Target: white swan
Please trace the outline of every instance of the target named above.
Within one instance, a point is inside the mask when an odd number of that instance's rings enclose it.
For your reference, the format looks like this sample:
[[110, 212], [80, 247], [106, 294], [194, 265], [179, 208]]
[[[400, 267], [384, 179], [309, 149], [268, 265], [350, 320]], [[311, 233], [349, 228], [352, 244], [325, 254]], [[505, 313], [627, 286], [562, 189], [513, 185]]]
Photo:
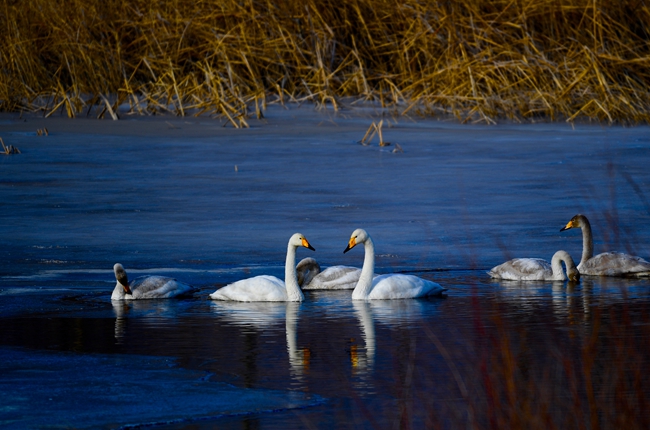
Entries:
[[187, 284], [178, 281], [172, 278], [160, 276], [145, 276], [139, 277], [129, 282], [126, 272], [121, 264], [117, 263], [114, 266], [114, 271], [117, 282], [112, 294], [111, 300], [126, 300], [147, 299], [170, 298], [191, 292], [194, 288]]
[[577, 267], [581, 274], [585, 275], [600, 276], [621, 276], [644, 277], [650, 276], [650, 262], [639, 257], [617, 252], [608, 252], [593, 256], [593, 241], [591, 227], [587, 217], [581, 214], [576, 214], [560, 231], [567, 230], [573, 228], [581, 228], [583, 237], [583, 248], [581, 260]]
[[302, 290], [331, 290], [354, 289], [358, 281], [361, 274], [361, 269], [349, 266], [338, 265], [329, 267], [322, 271], [316, 260], [312, 258], [305, 258], [297, 264], [298, 282]]
[[[545, 260], [537, 258], [517, 258], [506, 262], [491, 269], [488, 273], [492, 278], [507, 280], [542, 281], [566, 281], [567, 279], [571, 281], [579, 281], [580, 274], [572, 258], [566, 251], [561, 250], [556, 252], [553, 256], [550, 264]], [[561, 263], [564, 262], [566, 269], [566, 276]]]
[[295, 260], [296, 260], [296, 249], [301, 246], [313, 250], [314, 249], [303, 235], [299, 233], [295, 233], [290, 239], [288, 243], [285, 267], [285, 282], [273, 276], [263, 275], [241, 280], [225, 286], [212, 293], [210, 297], [215, 300], [241, 301], [245, 302], [268, 301], [300, 301], [304, 300], [304, 296], [298, 284]]
[[446, 289], [436, 283], [412, 275], [398, 274], [390, 274], [377, 276], [373, 279], [374, 273], [375, 257], [374, 244], [368, 233], [362, 229], [357, 229], [352, 234], [344, 253], [355, 247], [358, 244], [363, 243], [365, 251], [364, 261], [360, 278], [352, 294], [352, 300], [397, 299], [402, 299], [422, 297], [442, 294]]

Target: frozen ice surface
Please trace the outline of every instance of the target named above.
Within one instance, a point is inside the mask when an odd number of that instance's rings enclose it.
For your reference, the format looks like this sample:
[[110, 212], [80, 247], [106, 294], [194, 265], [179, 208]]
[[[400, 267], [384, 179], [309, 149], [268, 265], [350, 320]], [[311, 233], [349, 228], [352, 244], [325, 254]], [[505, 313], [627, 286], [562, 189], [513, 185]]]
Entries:
[[2, 347], [0, 351], [2, 359], [2, 375], [0, 379], [0, 427], [7, 429], [40, 428], [44, 429], [67, 428], [116, 428], [187, 421], [231, 415], [276, 411], [304, 407], [321, 403], [321, 399], [300, 392], [239, 388], [223, 383], [211, 382], [208, 374], [178, 368], [173, 359], [130, 355], [106, 355], [39, 352]]
[[[643, 185], [650, 181], [647, 165], [650, 142], [648, 126], [629, 128], [558, 124], [510, 124], [495, 126], [465, 126], [436, 120], [385, 119], [384, 138], [400, 144], [405, 153], [391, 153], [392, 146], [382, 148], [357, 144], [374, 117], [361, 113], [314, 112], [308, 108], [284, 110], [276, 105], [266, 113], [266, 123], [254, 122], [250, 129], [234, 130], [208, 118], [137, 118], [118, 121], [54, 118], [46, 120], [31, 117], [0, 126], [5, 141], [20, 147], [22, 155], [2, 158], [0, 220], [6, 228], [0, 240], [0, 273], [24, 275], [50, 269], [109, 269], [118, 261], [128, 270], [160, 267], [209, 269], [276, 265], [281, 277], [287, 238], [296, 231], [304, 233], [318, 250], [314, 255], [324, 267], [333, 264], [361, 265], [361, 253], [341, 255], [352, 230], [364, 226], [375, 238], [379, 273], [390, 268], [489, 268], [512, 256], [550, 258], [560, 247], [577, 256], [581, 243], [575, 232], [559, 233], [559, 228], [579, 211], [590, 215], [599, 250], [604, 243], [620, 250], [631, 248], [647, 258], [650, 232], [633, 226], [648, 217], [648, 196]], [[32, 130], [47, 125], [51, 136], [37, 138]], [[224, 273], [224, 283], [237, 278]]]
[[[378, 273], [392, 269], [489, 268], [512, 257], [538, 257], [548, 259], [560, 248], [578, 256], [581, 245], [577, 232], [558, 232], [578, 211], [590, 215], [599, 250], [608, 247], [649, 257], [650, 230], [634, 226], [647, 219], [650, 208], [644, 185], [650, 182], [647, 160], [650, 149], [650, 129], [646, 126], [628, 128], [591, 125], [545, 124], [461, 125], [451, 122], [385, 117], [384, 138], [400, 144], [405, 153], [391, 153], [393, 147], [363, 146], [357, 143], [376, 116], [365, 110], [333, 112], [274, 106], [267, 111], [265, 122], [252, 121], [250, 129], [235, 130], [209, 118], [126, 118], [120, 121], [26, 117], [26, 122], [6, 113], [0, 129], [5, 141], [21, 148], [22, 155], [1, 157], [0, 222], [7, 227], [0, 238], [0, 272], [9, 275], [39, 274], [44, 268], [97, 270], [121, 262], [126, 269], [171, 268], [222, 269], [276, 265], [275, 274], [281, 277], [287, 238], [296, 231], [304, 233], [318, 250], [314, 255], [324, 267], [333, 264], [362, 265], [360, 252], [341, 255], [352, 230], [364, 226], [376, 241]], [[241, 276], [234, 272], [205, 277], [229, 282]], [[47, 125], [50, 132], [48, 137], [37, 137], [33, 130]]]

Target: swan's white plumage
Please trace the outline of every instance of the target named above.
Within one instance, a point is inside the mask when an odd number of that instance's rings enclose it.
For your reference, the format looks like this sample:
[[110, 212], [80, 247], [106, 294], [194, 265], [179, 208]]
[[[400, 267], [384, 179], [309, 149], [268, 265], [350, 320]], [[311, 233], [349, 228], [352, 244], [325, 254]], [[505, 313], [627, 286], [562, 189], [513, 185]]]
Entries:
[[301, 246], [314, 250], [302, 234], [297, 233], [291, 236], [287, 248], [287, 255], [285, 265], [285, 282], [274, 276], [262, 275], [237, 281], [221, 288], [210, 295], [210, 299], [221, 300], [251, 302], [266, 301], [302, 301], [304, 297], [298, 284], [295, 258], [296, 260], [296, 249]]
[[225, 286], [214, 292], [210, 297], [215, 300], [225, 300], [247, 302], [255, 301], [282, 302], [288, 301], [288, 297], [285, 282], [276, 277], [268, 275], [260, 275], [255, 277], [240, 280]]
[[114, 271], [117, 281], [116, 285], [111, 296], [111, 300], [130, 300], [170, 298], [189, 293], [195, 289], [191, 286], [172, 278], [161, 276], [143, 276], [135, 279], [129, 283], [125, 270], [120, 263], [114, 264]]
[[370, 292], [366, 298], [369, 299], [401, 299], [414, 298], [440, 294], [446, 290], [437, 283], [411, 275], [401, 274], [387, 274], [375, 277], [372, 282], [372, 286]]
[[613, 276], [650, 277], [650, 262], [639, 257], [617, 252], [609, 252], [603, 253], [593, 256], [593, 240], [591, 227], [587, 217], [581, 214], [576, 214], [560, 231], [567, 230], [573, 228], [581, 228], [583, 239], [583, 250], [581, 260], [577, 267], [581, 274], [595, 276]]
[[411, 275], [399, 274], [390, 274], [374, 277], [374, 258], [375, 260], [374, 244], [368, 233], [362, 229], [357, 229], [352, 234], [347, 248], [345, 249], [344, 253], [348, 251], [361, 242], [364, 244], [365, 256], [361, 274], [358, 282], [352, 293], [352, 300], [375, 300], [406, 299], [437, 295], [441, 295], [446, 289], [434, 282]]
[[[564, 281], [568, 279], [572, 281], [579, 281], [579, 272], [569, 254], [564, 251], [557, 251], [554, 255], [550, 264], [545, 260], [537, 258], [517, 258], [506, 262], [491, 269], [488, 273], [492, 278], [508, 280], [543, 281], [545, 280], [556, 281]], [[563, 260], [567, 269], [567, 274], [565, 275], [562, 265]]]

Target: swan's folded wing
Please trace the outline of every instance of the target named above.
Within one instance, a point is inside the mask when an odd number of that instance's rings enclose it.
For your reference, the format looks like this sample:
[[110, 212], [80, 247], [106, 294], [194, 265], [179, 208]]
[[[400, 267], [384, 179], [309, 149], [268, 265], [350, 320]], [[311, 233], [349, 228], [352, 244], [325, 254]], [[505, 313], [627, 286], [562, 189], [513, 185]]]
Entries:
[[411, 275], [396, 274], [376, 276], [373, 280], [372, 288], [367, 299], [401, 299], [414, 298], [442, 294], [446, 289], [434, 282]]
[[491, 269], [488, 273], [492, 278], [508, 280], [543, 280], [552, 277], [552, 272], [551, 265], [543, 259], [535, 258], [517, 258], [506, 262]]
[[302, 287], [303, 290], [329, 289], [331, 290], [340, 289], [354, 289], [359, 279], [362, 270], [354, 267], [338, 265], [329, 267], [314, 277], [308, 285]]
[[190, 285], [180, 282], [172, 278], [160, 276], [147, 276], [143, 277], [137, 278], [131, 282], [130, 287], [133, 293], [132, 295], [134, 299], [144, 299], [169, 298], [188, 293], [194, 289]]
[[215, 300], [225, 300], [251, 302], [260, 301], [287, 301], [288, 298], [285, 283], [281, 280], [273, 276], [263, 275], [241, 280], [225, 286], [212, 293], [210, 297]]
[[585, 275], [606, 276], [627, 276], [650, 277], [650, 262], [639, 257], [617, 252], [606, 252], [593, 257], [579, 267], [580, 273]]

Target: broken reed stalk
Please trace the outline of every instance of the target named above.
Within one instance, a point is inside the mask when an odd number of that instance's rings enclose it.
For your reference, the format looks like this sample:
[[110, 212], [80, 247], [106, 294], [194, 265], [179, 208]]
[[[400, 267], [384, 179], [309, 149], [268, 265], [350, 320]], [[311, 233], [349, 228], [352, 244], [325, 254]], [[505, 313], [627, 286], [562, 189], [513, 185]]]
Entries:
[[19, 149], [11, 145], [6, 146], [2, 138], [0, 136], [0, 143], [2, 146], [4, 155], [20, 154], [21, 152]]
[[363, 145], [369, 145], [377, 132], [377, 127], [375, 122], [373, 121], [370, 126], [367, 130], [364, 136], [359, 143]]
[[44, 0], [5, 2], [0, 7], [0, 65], [0, 111], [39, 110], [48, 117], [58, 111], [70, 117], [95, 108], [115, 119], [120, 105], [127, 101], [133, 114], [168, 112], [183, 116], [191, 113], [224, 117], [234, 126], [245, 127], [250, 110], [259, 115], [258, 102], [308, 101], [338, 109], [345, 97], [377, 102], [398, 111], [425, 115], [452, 114], [462, 121], [491, 123], [501, 117], [518, 121], [590, 119], [612, 123], [650, 123], [650, 7], [637, 0], [606, 2], [590, 0], [543, 0], [531, 2], [497, 0], [417, 1], [394, 2], [363, 0], [342, 3], [331, 0], [271, 3], [257, 0], [210, 2], [163, 0], [152, 4], [143, 0], [72, 0], [59, 4]]
[[[384, 121], [383, 119], [377, 123], [373, 121], [363, 137], [359, 143], [366, 146], [370, 144], [375, 135], [379, 135], [379, 146], [382, 147], [391, 145], [391, 143], [384, 141], [382, 129]], [[401, 148], [397, 145], [400, 148], [397, 150], [403, 152]]]

